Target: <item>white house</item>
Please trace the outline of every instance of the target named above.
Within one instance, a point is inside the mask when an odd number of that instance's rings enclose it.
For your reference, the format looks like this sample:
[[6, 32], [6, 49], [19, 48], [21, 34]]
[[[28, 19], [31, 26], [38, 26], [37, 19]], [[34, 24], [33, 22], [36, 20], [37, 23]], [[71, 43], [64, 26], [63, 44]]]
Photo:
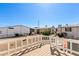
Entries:
[[15, 34], [24, 35], [26, 34], [27, 36], [30, 32], [30, 28], [22, 25], [16, 25], [14, 26], [4, 27], [0, 27], [0, 38], [7, 37], [11, 37], [17, 35]]
[[66, 25], [68, 26], [64, 26], [57, 28], [57, 33], [63, 32], [67, 33], [68, 38], [69, 37], [78, 38], [79, 40], [79, 25]]

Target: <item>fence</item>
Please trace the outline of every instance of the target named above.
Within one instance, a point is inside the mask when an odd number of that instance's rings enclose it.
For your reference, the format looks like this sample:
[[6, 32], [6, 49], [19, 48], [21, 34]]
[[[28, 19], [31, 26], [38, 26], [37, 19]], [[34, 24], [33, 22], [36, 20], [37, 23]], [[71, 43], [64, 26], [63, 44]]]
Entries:
[[44, 45], [49, 44], [50, 44], [50, 36], [42, 36], [42, 40]]
[[43, 45], [49, 44], [50, 42], [49, 38], [50, 40], [50, 36], [37, 35], [33, 35], [31, 36], [24, 37], [20, 37], [10, 38], [0, 39], [0, 56], [3, 55], [1, 56], [12, 55], [20, 55], [27, 51], [28, 52], [37, 48], [41, 47]]
[[32, 36], [22, 37], [14, 38], [0, 39], [0, 55], [4, 56], [5, 55], [13, 55], [23, 51], [27, 49], [29, 51], [32, 47], [32, 49], [40, 47], [40, 46], [42, 43], [42, 36], [40, 35], [35, 35], [37, 36]]
[[52, 48], [52, 49], [56, 48], [60, 53], [63, 53], [67, 55], [75, 55], [79, 56], [79, 40], [71, 39], [62, 38], [51, 36], [50, 37], [50, 45]]

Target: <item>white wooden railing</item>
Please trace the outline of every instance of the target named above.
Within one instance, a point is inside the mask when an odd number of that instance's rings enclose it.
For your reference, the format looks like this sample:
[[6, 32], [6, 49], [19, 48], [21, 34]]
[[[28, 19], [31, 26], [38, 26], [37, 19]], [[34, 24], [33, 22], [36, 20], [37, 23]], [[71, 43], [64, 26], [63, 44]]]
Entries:
[[38, 35], [33, 35], [31, 36], [24, 37], [10, 38], [0, 39], [0, 56], [3, 55], [1, 56], [8, 55], [21, 55], [21, 52], [26, 51], [24, 50], [30, 51], [28, 50], [32, 50], [39, 47], [43, 45], [50, 44], [50, 39], [49, 41], [50, 37], [51, 36]]
[[12, 38], [0, 39], [0, 56], [3, 55], [1, 56], [6, 55], [12, 55], [20, 52], [26, 49], [28, 49], [28, 51], [31, 47], [35, 47], [36, 45], [36, 47], [40, 46], [41, 43], [42, 45], [42, 36], [41, 35], [37, 35], [35, 36], [30, 36], [24, 37]]
[[[55, 48], [60, 51], [62, 50], [63, 53], [67, 53], [69, 55], [78, 55], [79, 57], [79, 40], [73, 39], [62, 38], [51, 36], [50, 37], [50, 46], [53, 48]], [[66, 47], [65, 48], [65, 46], [66, 46]]]
[[[73, 55], [74, 54], [79, 55], [79, 40], [71, 39], [62, 38], [56, 37], [52, 35], [53, 36], [48, 36], [38, 35], [34, 35], [32, 36], [22, 37], [12, 38], [0, 39], [0, 56], [3, 55], [1, 56], [8, 55], [17, 55], [19, 53], [24, 51], [24, 53], [26, 49], [27, 51], [35, 49], [39, 47], [41, 46], [39, 45], [43, 46], [42, 45], [50, 44], [50, 47], [54, 48], [54, 47], [59, 50], [63, 49], [61, 50], [64, 52], [69, 52], [69, 55]], [[67, 48], [64, 48], [64, 39], [66, 39], [67, 43]]]

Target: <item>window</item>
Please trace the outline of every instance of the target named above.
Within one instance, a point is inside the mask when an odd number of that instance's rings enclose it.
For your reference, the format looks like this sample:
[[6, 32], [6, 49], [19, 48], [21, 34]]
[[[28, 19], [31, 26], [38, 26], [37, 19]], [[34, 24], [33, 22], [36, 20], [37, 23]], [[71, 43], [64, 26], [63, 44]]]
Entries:
[[66, 26], [65, 31], [71, 32], [72, 30], [72, 28], [71, 27], [67, 27]]

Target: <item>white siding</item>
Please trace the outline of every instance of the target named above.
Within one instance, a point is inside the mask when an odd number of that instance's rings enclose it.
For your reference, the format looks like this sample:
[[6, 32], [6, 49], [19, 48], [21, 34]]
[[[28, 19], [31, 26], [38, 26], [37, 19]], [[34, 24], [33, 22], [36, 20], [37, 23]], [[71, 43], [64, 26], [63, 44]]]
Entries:
[[7, 28], [0, 28], [0, 33], [1, 31], [0, 36], [1, 37], [6, 37], [7, 35]]
[[[9, 36], [7, 37], [15, 36], [16, 33], [24, 35], [25, 33], [29, 34], [30, 32], [30, 28], [26, 27], [21, 25], [22, 26], [13, 26], [12, 25], [13, 29], [10, 29], [6, 27], [2, 28], [2, 26], [0, 29], [1, 33], [0, 34], [0, 38], [5, 37]], [[7, 33], [8, 33], [8, 34], [7, 35]]]
[[[68, 38], [69, 37], [73, 36], [75, 38], [79, 37], [79, 27], [72, 27], [71, 26], [72, 30], [71, 32], [67, 32], [65, 31], [65, 27], [63, 27], [62, 30], [62, 32], [66, 32], [68, 34]], [[60, 30], [59, 29], [59, 31], [60, 31]]]
[[75, 37], [79, 37], [79, 27], [74, 27], [73, 29], [72, 27], [72, 32], [74, 36]]

